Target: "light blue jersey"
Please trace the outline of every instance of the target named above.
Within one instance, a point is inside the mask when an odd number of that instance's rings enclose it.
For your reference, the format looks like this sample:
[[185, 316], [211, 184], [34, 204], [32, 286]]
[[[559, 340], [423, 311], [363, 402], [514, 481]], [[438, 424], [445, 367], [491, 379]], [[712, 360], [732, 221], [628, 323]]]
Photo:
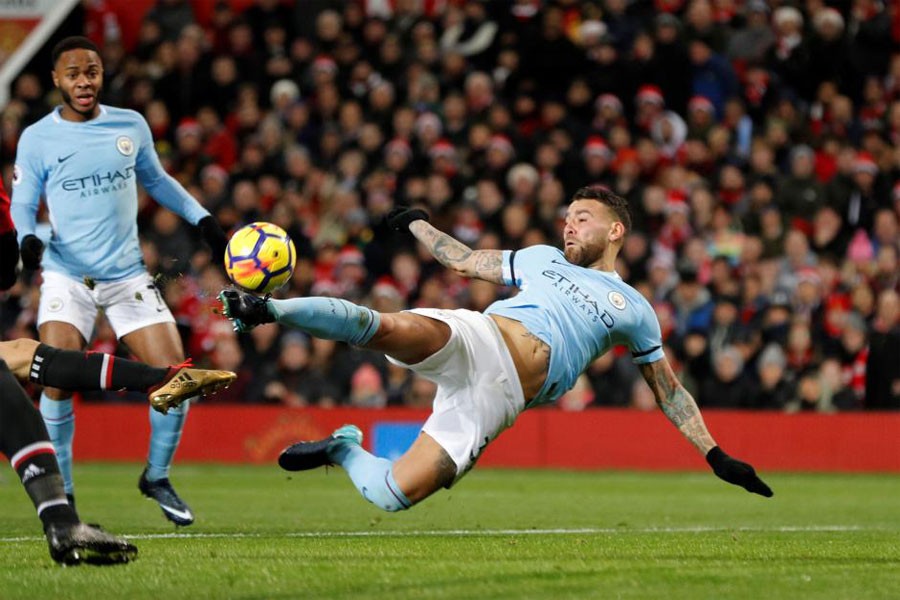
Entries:
[[43, 258], [43, 266], [48, 270], [63, 273], [80, 280], [86, 275], [97, 281], [113, 281], [135, 276], [144, 270], [137, 229], [137, 181], [160, 203], [194, 225], [208, 213], [182, 186], [164, 171], [154, 148], [150, 130], [142, 116], [134, 111], [100, 105], [100, 115], [86, 122], [75, 122], [62, 119], [58, 108], [39, 121], [25, 129], [18, 145], [15, 169], [11, 211], [20, 242], [24, 236], [35, 233], [37, 212], [42, 194], [48, 206], [52, 235]]
[[539, 245], [516, 251], [504, 251], [502, 268], [504, 283], [520, 289], [515, 297], [495, 302], [485, 310], [485, 314], [495, 314], [518, 321], [550, 347], [550, 362], [547, 380], [528, 407], [553, 402], [572, 387], [579, 376], [591, 362], [615, 346], [624, 345], [631, 351], [634, 362], [640, 364], [654, 362], [664, 357], [659, 323], [654, 311], [645, 298], [616, 274], [578, 266], [568, 262], [560, 249]]

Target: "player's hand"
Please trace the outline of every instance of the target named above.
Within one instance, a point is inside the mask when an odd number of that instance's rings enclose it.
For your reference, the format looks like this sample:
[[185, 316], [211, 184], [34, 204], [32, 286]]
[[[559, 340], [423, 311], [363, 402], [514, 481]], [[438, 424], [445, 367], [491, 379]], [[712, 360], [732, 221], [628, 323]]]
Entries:
[[5, 291], [14, 285], [16, 280], [16, 269], [19, 259], [19, 249], [15, 230], [11, 230], [0, 235], [0, 291]]
[[216, 264], [221, 265], [224, 258], [227, 242], [227, 236], [213, 216], [207, 215], [198, 222], [198, 226], [202, 234], [204, 239], [211, 249], [212, 259]]
[[767, 497], [773, 497], [773, 491], [757, 475], [754, 468], [750, 465], [728, 456], [720, 447], [716, 446], [706, 454], [706, 460], [718, 477], [727, 482], [743, 487], [749, 492], [758, 494]]
[[23, 267], [30, 270], [36, 270], [40, 268], [42, 255], [44, 248], [44, 244], [36, 235], [30, 234], [23, 238], [20, 246], [20, 250]]
[[390, 227], [396, 231], [405, 232], [409, 232], [409, 225], [416, 220], [420, 220], [429, 221], [429, 215], [424, 210], [415, 208], [405, 207], [396, 207], [387, 214], [387, 220]]

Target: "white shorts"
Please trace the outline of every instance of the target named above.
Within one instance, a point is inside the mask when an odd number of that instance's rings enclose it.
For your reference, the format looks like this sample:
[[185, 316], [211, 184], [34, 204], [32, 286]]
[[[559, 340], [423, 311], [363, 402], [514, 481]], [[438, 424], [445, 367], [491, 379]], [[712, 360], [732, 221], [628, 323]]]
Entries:
[[90, 341], [99, 309], [103, 310], [118, 339], [132, 332], [153, 324], [176, 322], [149, 274], [145, 272], [132, 278], [111, 282], [97, 282], [92, 290], [82, 281], [76, 280], [62, 274], [44, 270], [41, 289], [37, 323], [39, 327], [45, 322], [59, 321], [71, 324], [79, 331], [86, 341]]
[[438, 385], [432, 413], [421, 430], [439, 443], [457, 465], [457, 474], [454, 483], [473, 467], [484, 448], [505, 429], [512, 425], [525, 406], [523, 391], [510, 353], [495, 322], [489, 317], [481, 313], [467, 310], [415, 309], [408, 311], [447, 323], [451, 329], [451, 338], [444, 347], [420, 363], [409, 365], [388, 357], [393, 363], [410, 369]]

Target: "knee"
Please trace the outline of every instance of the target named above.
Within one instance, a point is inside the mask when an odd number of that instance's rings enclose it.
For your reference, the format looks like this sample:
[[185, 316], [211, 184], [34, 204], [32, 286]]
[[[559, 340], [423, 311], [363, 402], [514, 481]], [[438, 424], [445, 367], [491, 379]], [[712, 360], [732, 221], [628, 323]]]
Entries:
[[37, 341], [28, 339], [19, 339], [15, 340], [0, 342], [0, 358], [5, 361], [9, 369], [18, 379], [27, 379], [29, 370], [36, 350], [39, 344]]
[[72, 397], [72, 392], [70, 391], [57, 388], [45, 387], [43, 390], [43, 394], [48, 398], [52, 400], [66, 400]]

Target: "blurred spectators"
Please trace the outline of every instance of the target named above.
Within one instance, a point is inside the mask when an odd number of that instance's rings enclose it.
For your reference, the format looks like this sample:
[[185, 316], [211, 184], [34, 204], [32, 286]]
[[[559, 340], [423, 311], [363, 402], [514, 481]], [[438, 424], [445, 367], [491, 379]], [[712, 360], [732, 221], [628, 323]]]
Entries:
[[[106, 72], [105, 101], [144, 113], [164, 165], [230, 230], [254, 220], [274, 221], [289, 232], [299, 252], [296, 272], [279, 297], [313, 294], [342, 296], [389, 312], [417, 306], [482, 309], [515, 291], [455, 276], [385, 225], [384, 216], [397, 204], [422, 204], [438, 226], [474, 248], [516, 248], [536, 243], [557, 244], [568, 195], [582, 185], [603, 184], [630, 200], [635, 228], [617, 264], [620, 275], [648, 298], [658, 313], [671, 362], [702, 406], [797, 411], [900, 409], [900, 41], [896, 6], [876, 1], [790, 3], [759, 0], [670, 2], [661, 13], [650, 2], [542, 0], [385, 2], [332, 0], [217, 2], [205, 13], [186, 0], [156, 0], [131, 37], [103, 1], [85, 3], [85, 31], [102, 43]], [[139, 217], [145, 260], [166, 294], [195, 363], [238, 371], [238, 383], [211, 401], [294, 405], [428, 406], [435, 386], [369, 352], [265, 326], [238, 338], [215, 312], [214, 294], [225, 284], [224, 274], [181, 223], [142, 194]], [[561, 405], [572, 411], [598, 406], [652, 407], [655, 403], [626, 353], [616, 351], [595, 361]], [[44, 71], [20, 74], [0, 118], [0, 173], [9, 184], [21, 130], [44, 115], [58, 98]], [[15, 288], [0, 296], [2, 338], [33, 337], [39, 275], [27, 271]], [[109, 349], [106, 325], [100, 325], [93, 346]]]

